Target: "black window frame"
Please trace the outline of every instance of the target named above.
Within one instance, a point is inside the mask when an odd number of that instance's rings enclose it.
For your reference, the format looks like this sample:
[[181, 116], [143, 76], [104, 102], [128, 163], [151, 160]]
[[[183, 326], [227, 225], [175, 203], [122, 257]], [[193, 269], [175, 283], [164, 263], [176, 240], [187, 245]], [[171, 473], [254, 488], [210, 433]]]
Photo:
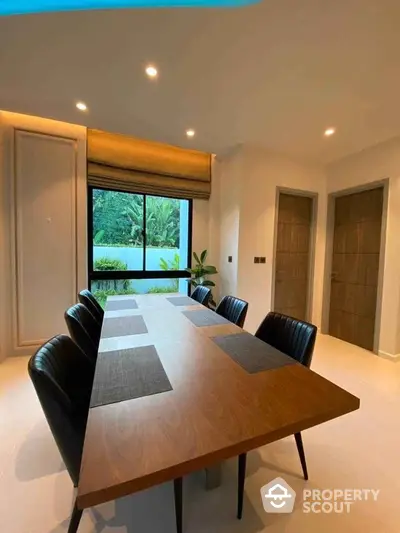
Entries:
[[[150, 270], [98, 271], [94, 270], [93, 253], [93, 190], [101, 190], [125, 193], [129, 193], [129, 191], [113, 188], [107, 188], [88, 185], [87, 192], [87, 231], [88, 253], [88, 279], [89, 291], [93, 281], [99, 280], [156, 279], [182, 279], [191, 277], [186, 270], [173, 270], [169, 271], [157, 270]], [[177, 198], [180, 200], [188, 200], [188, 251], [187, 262], [188, 268], [191, 268], [193, 221], [193, 200], [189, 198]], [[177, 199], [176, 198], [164, 195], [137, 193], [133, 193], [143, 196], [144, 204], [143, 222], [145, 227], [146, 215], [146, 196], [155, 196], [164, 198]], [[146, 231], [143, 227], [143, 268], [146, 269]], [[189, 282], [187, 292], [189, 295]]]

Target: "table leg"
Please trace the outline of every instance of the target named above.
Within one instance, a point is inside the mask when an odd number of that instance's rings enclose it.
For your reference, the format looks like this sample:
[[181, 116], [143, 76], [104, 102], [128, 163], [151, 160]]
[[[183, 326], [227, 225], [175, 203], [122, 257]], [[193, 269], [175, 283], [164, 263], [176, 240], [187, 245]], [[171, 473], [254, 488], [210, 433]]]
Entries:
[[216, 488], [220, 486], [221, 484], [222, 470], [222, 466], [221, 464], [217, 464], [205, 470], [206, 474], [206, 490], [211, 490]]

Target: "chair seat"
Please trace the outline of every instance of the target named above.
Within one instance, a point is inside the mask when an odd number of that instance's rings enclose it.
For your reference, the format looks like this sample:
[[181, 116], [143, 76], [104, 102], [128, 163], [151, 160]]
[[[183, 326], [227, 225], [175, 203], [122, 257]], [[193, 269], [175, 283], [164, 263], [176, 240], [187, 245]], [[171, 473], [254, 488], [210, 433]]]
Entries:
[[89, 290], [86, 289], [81, 291], [78, 295], [79, 302], [85, 306], [91, 313], [100, 326], [102, 325], [104, 315], [104, 311], [98, 302], [95, 297]]
[[209, 304], [211, 297], [211, 289], [205, 286], [200, 286], [200, 285], [195, 288], [195, 289], [191, 295], [191, 298], [195, 300], [201, 304], [207, 307]]
[[214, 311], [239, 327], [243, 328], [248, 309], [248, 302], [245, 301], [233, 296], [224, 296]]
[[83, 304], [79, 303], [69, 308], [65, 313], [65, 320], [71, 337], [87, 357], [88, 357], [94, 365], [97, 359], [97, 355], [101, 331], [101, 327], [87, 308]]

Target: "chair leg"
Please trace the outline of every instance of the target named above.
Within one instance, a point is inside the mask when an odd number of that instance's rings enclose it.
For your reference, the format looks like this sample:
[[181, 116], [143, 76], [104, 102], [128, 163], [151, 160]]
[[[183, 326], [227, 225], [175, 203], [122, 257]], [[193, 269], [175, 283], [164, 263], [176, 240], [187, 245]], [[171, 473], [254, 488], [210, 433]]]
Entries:
[[243, 506], [244, 490], [246, 471], [246, 464], [247, 454], [245, 453], [238, 456], [238, 490], [237, 513], [237, 519], [241, 519], [242, 517]]
[[182, 478], [178, 478], [174, 480], [174, 493], [175, 505], [176, 525], [177, 533], [182, 533], [183, 529], [182, 530], [183, 518], [183, 482]]
[[301, 433], [297, 433], [294, 435], [299, 455], [302, 468], [305, 481], [306, 480], [308, 480], [308, 474], [305, 455]]
[[76, 501], [75, 501], [68, 529], [68, 533], [76, 533], [78, 529], [79, 525], [82, 515], [83, 511], [77, 508], [77, 506]]

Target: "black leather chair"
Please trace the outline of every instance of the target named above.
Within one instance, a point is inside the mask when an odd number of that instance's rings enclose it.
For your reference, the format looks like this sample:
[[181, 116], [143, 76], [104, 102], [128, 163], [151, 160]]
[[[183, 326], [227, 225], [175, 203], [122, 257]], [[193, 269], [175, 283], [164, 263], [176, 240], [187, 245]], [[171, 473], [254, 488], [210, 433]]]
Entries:
[[70, 335], [73, 340], [90, 360], [95, 363], [97, 359], [97, 354], [101, 331], [101, 326], [86, 307], [82, 304], [78, 303], [67, 310], [64, 316]]
[[[28, 371], [52, 433], [75, 488], [78, 484], [83, 446], [93, 380], [94, 368], [89, 360], [69, 337], [61, 334], [47, 341], [30, 359], [28, 365]], [[82, 513], [77, 507], [75, 502], [70, 522], [68, 533], [75, 533], [78, 527]]]
[[197, 286], [193, 292], [191, 296], [191, 298], [195, 300], [201, 304], [207, 307], [210, 301], [211, 297], [211, 291], [208, 287], [202, 286]]
[[[317, 332], [316, 326], [304, 321], [299, 320], [276, 312], [269, 312], [259, 327], [255, 336], [306, 366], [310, 367], [314, 349]], [[246, 454], [239, 455], [238, 470], [238, 502], [237, 517], [242, 518], [243, 501], [246, 466]], [[295, 439], [305, 480], [308, 480], [308, 474], [304, 450], [301, 433], [295, 433]]]
[[255, 336], [284, 353], [288, 355], [305, 366], [310, 367], [314, 349], [317, 331], [316, 326], [304, 321], [300, 320], [275, 312], [269, 312], [257, 330]]
[[224, 296], [216, 308], [215, 312], [240, 327], [243, 328], [248, 308], [248, 302], [245, 301], [233, 296]]
[[104, 315], [104, 311], [98, 302], [95, 297], [89, 290], [86, 289], [81, 291], [78, 295], [79, 302], [85, 306], [91, 313], [98, 322], [101, 327]]
[[[47, 342], [30, 358], [28, 365], [28, 371], [54, 438], [74, 486], [78, 486], [84, 441], [94, 374], [94, 368], [89, 360], [70, 338], [64, 335], [58, 335]], [[175, 510], [176, 516], [177, 533], [182, 533], [183, 504], [182, 493], [182, 478], [176, 478], [174, 482]], [[78, 509], [75, 501], [67, 533], [77, 533], [83, 510]]]

